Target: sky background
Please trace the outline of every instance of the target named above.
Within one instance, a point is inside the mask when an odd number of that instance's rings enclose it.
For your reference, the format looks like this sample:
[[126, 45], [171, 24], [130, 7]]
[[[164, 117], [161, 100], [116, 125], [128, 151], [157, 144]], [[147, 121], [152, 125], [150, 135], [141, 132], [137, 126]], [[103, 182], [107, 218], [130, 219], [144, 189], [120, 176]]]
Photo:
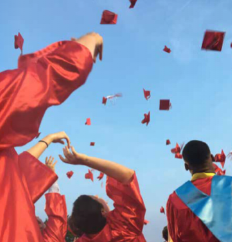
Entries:
[[[78, 152], [118, 162], [135, 170], [137, 174], [142, 195], [147, 208], [146, 219], [151, 222], [143, 228], [147, 242], [162, 241], [161, 234], [163, 227], [167, 224], [165, 216], [159, 212], [161, 206], [165, 206], [169, 195], [179, 186], [192, 177], [184, 170], [183, 161], [175, 158], [170, 151], [176, 144], [195, 139], [202, 140], [208, 143], [213, 154], [219, 153], [223, 147], [226, 154], [232, 149], [232, 82], [232, 50], [229, 45], [232, 41], [231, 14], [232, 0], [139, 0], [133, 10], [128, 8], [130, 4], [128, 0], [71, 0], [67, 1], [43, 0], [38, 1], [24, 0], [0, 1], [0, 71], [16, 68], [20, 51], [14, 49], [14, 35], [20, 32], [24, 38], [24, 53], [30, 53], [45, 47], [54, 42], [80, 36], [88, 32], [95, 31], [104, 37], [104, 50], [103, 61], [95, 64], [86, 84], [73, 93], [66, 102], [60, 106], [50, 108], [46, 113], [40, 126], [41, 138], [50, 133], [65, 131], [70, 137], [72, 144]], [[71, 212], [73, 202], [81, 194], [99, 195], [109, 201], [101, 184], [96, 178], [99, 173], [94, 171], [95, 183], [83, 178], [89, 168], [64, 164], [57, 157], [62, 151], [62, 145], [52, 144], [39, 159], [44, 162], [46, 156], [52, 155], [59, 160], [56, 168], [62, 195], [65, 194], [69, 213]], [[226, 31], [222, 52], [202, 51], [201, 46], [205, 30]], [[117, 25], [100, 25], [101, 13], [106, 9], [115, 12], [119, 15]], [[102, 97], [120, 92], [124, 95], [113, 104], [108, 102], [106, 106], [101, 104]], [[159, 99], [171, 99], [172, 109], [167, 112], [159, 110]], [[36, 214], [45, 220], [44, 206], [45, 201], [43, 196], [36, 204]], [[151, 111], [151, 121], [148, 126], [140, 124], [144, 114]], [[149, 101], [144, 100], [143, 88], [151, 91], [151, 97]], [[18, 153], [26, 150], [39, 140], [35, 140], [25, 146], [17, 149]], [[226, 164], [227, 174], [232, 174], [232, 162], [228, 160]], [[69, 180], [66, 176], [66, 171], [74, 170], [74, 176]], [[164, 44], [172, 50], [171, 55], [163, 52]], [[89, 116], [92, 122], [92, 126], [85, 126], [85, 121]], [[171, 146], [165, 146], [166, 138], [171, 140]], [[95, 147], [88, 146], [91, 141], [96, 142]]]

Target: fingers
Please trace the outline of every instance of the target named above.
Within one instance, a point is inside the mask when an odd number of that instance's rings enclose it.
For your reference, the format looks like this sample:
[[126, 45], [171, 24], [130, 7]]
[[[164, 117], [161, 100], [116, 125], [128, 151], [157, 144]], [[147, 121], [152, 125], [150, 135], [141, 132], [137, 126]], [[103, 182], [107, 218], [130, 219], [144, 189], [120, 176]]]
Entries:
[[66, 143], [62, 140], [58, 140], [57, 142], [63, 144], [64, 144]]
[[70, 147], [70, 140], [68, 136], [66, 134], [66, 139], [68, 146], [69, 149]]
[[68, 161], [60, 155], [59, 156], [60, 160], [65, 163], [68, 163]]
[[77, 152], [76, 152], [74, 147], [72, 145], [71, 148], [73, 154], [77, 154]]
[[54, 161], [56, 162], [52, 165], [55, 166], [56, 165], [58, 161]]

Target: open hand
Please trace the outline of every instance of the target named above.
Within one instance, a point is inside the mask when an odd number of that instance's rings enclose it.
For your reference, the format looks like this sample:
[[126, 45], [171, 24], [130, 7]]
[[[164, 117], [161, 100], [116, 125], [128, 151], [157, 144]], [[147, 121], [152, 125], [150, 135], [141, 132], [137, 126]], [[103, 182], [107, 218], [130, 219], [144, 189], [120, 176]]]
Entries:
[[62, 149], [64, 150], [63, 151], [64, 157], [60, 155], [59, 156], [60, 159], [65, 163], [76, 165], [83, 165], [85, 161], [87, 158], [87, 156], [83, 154], [80, 154], [75, 151], [74, 147], [71, 146], [71, 151], [69, 150], [67, 146], [66, 147]]
[[53, 164], [54, 158], [50, 156], [49, 158], [47, 157], [46, 156], [45, 165], [55, 172], [55, 166], [57, 163], [57, 162], [56, 160]]

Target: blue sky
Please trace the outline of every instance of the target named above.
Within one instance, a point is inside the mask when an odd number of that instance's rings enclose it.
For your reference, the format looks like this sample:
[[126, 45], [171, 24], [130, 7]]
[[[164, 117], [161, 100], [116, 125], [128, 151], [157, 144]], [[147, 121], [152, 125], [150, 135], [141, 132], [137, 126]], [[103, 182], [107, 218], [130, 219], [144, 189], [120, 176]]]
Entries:
[[[105, 43], [103, 61], [96, 64], [85, 85], [79, 89], [61, 106], [50, 108], [45, 114], [40, 129], [41, 137], [51, 133], [64, 130], [70, 137], [73, 145], [80, 153], [116, 161], [136, 170], [141, 190], [147, 209], [146, 219], [151, 222], [143, 229], [148, 242], [161, 241], [161, 232], [166, 223], [164, 215], [159, 213], [160, 206], [165, 206], [169, 194], [191, 177], [184, 169], [182, 161], [174, 158], [169, 149], [174, 148], [176, 142], [182, 143], [194, 139], [206, 141], [214, 154], [220, 152], [222, 148], [228, 153], [232, 148], [232, 131], [231, 127], [232, 113], [231, 77], [232, 65], [232, 50], [230, 46], [232, 34], [231, 26], [232, 18], [231, 12], [232, 6], [231, 0], [175, 0], [139, 0], [133, 10], [128, 8], [130, 4], [128, 0], [90, 0], [48, 1], [10, 0], [0, 2], [0, 21], [1, 39], [0, 71], [16, 68], [19, 51], [14, 49], [14, 35], [20, 32], [24, 38], [24, 53], [34, 52], [54, 42], [80, 36], [88, 32], [95, 31], [102, 35]], [[101, 182], [85, 180], [84, 175], [87, 171], [86, 167], [65, 165], [59, 160], [57, 167], [61, 192], [66, 195], [68, 210], [70, 214], [73, 201], [81, 194], [97, 194], [107, 200], [105, 192], [101, 187]], [[222, 52], [208, 52], [200, 50], [204, 33], [206, 29], [224, 31], [226, 35]], [[113, 11], [119, 15], [117, 26], [103, 26], [99, 24], [102, 12], [105, 9]], [[52, 155], [57, 159], [62, 150], [62, 145], [54, 144], [49, 147], [41, 158], [43, 162], [46, 156]], [[124, 95], [113, 104], [109, 103], [105, 106], [101, 104], [102, 97], [119, 92]], [[158, 111], [159, 99], [171, 99], [172, 109], [168, 112]], [[36, 214], [45, 219], [44, 206], [45, 202], [43, 197], [36, 205]], [[151, 111], [151, 121], [149, 126], [142, 125], [143, 114]], [[151, 90], [151, 98], [147, 102], [143, 96], [143, 88]], [[38, 141], [34, 140], [24, 147], [17, 148], [17, 152], [22, 152]], [[232, 173], [232, 165], [229, 160], [226, 165], [227, 175]], [[73, 170], [75, 174], [70, 180], [65, 176], [68, 170]], [[163, 52], [164, 44], [172, 50], [171, 55]], [[83, 124], [89, 116], [93, 125], [87, 127]], [[171, 139], [171, 146], [165, 146], [166, 139]], [[88, 145], [91, 141], [97, 142], [94, 148]], [[94, 171], [95, 179], [99, 172]]]

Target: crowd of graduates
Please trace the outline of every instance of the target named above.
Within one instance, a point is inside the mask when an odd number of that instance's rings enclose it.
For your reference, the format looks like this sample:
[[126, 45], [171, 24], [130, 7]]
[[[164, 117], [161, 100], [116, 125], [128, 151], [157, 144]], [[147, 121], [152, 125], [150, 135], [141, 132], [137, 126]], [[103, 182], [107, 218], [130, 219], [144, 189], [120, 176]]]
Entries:
[[[91, 33], [76, 39], [58, 42], [32, 54], [20, 56], [17, 69], [4, 71], [0, 75], [0, 174], [5, 179], [0, 179], [1, 194], [0, 199], [0, 212], [5, 215], [0, 218], [0, 241], [6, 242], [10, 241], [37, 242], [63, 242], [67, 239], [72, 241], [71, 234], [76, 242], [102, 242], [106, 241], [123, 242], [132, 242], [146, 241], [143, 232], [144, 225], [149, 222], [145, 220], [146, 208], [139, 187], [138, 181], [134, 170], [114, 162], [77, 153], [71, 143], [68, 135], [64, 132], [50, 134], [40, 139], [36, 145], [21, 154], [16, 154], [15, 147], [24, 145], [33, 139], [39, 136], [39, 127], [45, 111], [52, 105], [58, 105], [65, 101], [71, 93], [85, 83], [94, 63], [98, 57], [102, 60], [103, 39], [99, 34]], [[216, 175], [217, 166], [213, 163], [215, 159], [206, 143], [194, 140], [189, 142], [183, 147], [176, 146], [172, 151], [184, 160], [183, 164], [186, 170], [192, 175], [192, 179], [174, 191], [168, 199], [166, 208], [167, 224], [162, 233], [163, 237], [166, 241], [181, 242], [216, 242], [220, 241], [225, 242], [232, 241], [232, 223], [231, 192], [232, 178], [222, 174]], [[55, 172], [56, 163], [52, 157], [46, 158], [45, 164], [39, 161], [40, 156], [51, 143], [60, 143], [64, 145], [59, 157], [61, 161], [68, 164], [85, 166], [90, 168], [86, 178], [91, 179], [91, 169], [96, 170], [100, 172], [99, 180], [105, 175], [107, 176], [106, 193], [114, 202], [114, 209], [110, 210], [108, 204], [101, 198], [94, 196], [80, 195], [73, 203], [72, 212], [68, 218], [65, 196], [60, 194], [58, 183], [58, 177]], [[46, 223], [42, 222], [40, 218], [36, 217], [34, 204], [47, 190], [45, 211], [48, 217]], [[66, 175], [71, 177], [72, 173]]]
[[[73, 38], [69, 41], [60, 41], [32, 54], [22, 55], [24, 39], [20, 33], [15, 38], [15, 48], [21, 48], [17, 69], [0, 72], [0, 212], [0, 242], [7, 242], [74, 242], [145, 242], [146, 238], [143, 234], [144, 225], [150, 223], [145, 219], [146, 209], [134, 167], [128, 168], [118, 163], [78, 153], [72, 145], [69, 136], [64, 132], [53, 133], [41, 138], [39, 131], [40, 124], [47, 109], [52, 106], [61, 104], [77, 89], [85, 83], [92, 68], [98, 57], [102, 61], [103, 49], [103, 39], [98, 33], [90, 33], [78, 38]], [[228, 176], [213, 162], [220, 162], [224, 168], [225, 158], [224, 152], [213, 156], [208, 145], [203, 141], [193, 140], [184, 145], [178, 145], [170, 151], [179, 159], [183, 159], [183, 166], [191, 174], [192, 178], [173, 192], [168, 198], [166, 209], [161, 208], [161, 212], [167, 216], [167, 226], [161, 231], [163, 239], [168, 242], [232, 242], [232, 211], [231, 198], [232, 178]], [[39, 161], [40, 156], [53, 143], [59, 143], [64, 145], [59, 156], [60, 160], [66, 164], [84, 166], [88, 167], [89, 172], [85, 175], [86, 179], [93, 179], [92, 169], [99, 171], [99, 180], [107, 175], [106, 188], [107, 196], [114, 201], [114, 209], [110, 210], [107, 202], [97, 196], [79, 195], [73, 203], [72, 213], [68, 217], [65, 196], [60, 194], [59, 181], [56, 172], [56, 162], [53, 157], [47, 157], [44, 162]], [[225, 32], [206, 31], [201, 49], [221, 51]], [[45, 194], [46, 201], [45, 211], [48, 218], [44, 223], [35, 213], [35, 203]], [[101, 24], [117, 24], [118, 15], [107, 10], [102, 13]], [[35, 138], [39, 138], [37, 144], [21, 154], [17, 154], [15, 147], [25, 145]], [[169, 110], [171, 106], [170, 100], [160, 100], [160, 110]], [[106, 104], [108, 99], [121, 97], [121, 93], [110, 96], [103, 97], [102, 103]], [[148, 125], [150, 121], [150, 112], [145, 114], [142, 123]], [[150, 96], [150, 91], [144, 89], [144, 97], [148, 100]], [[131, 4], [130, 9], [135, 6], [137, 0], [130, 0]], [[165, 46], [164, 51], [171, 54], [171, 49]], [[66, 174], [70, 179], [74, 173], [70, 171]], [[91, 125], [91, 119], [86, 119], [86, 125]], [[166, 140], [166, 145], [170, 145], [170, 140]], [[91, 147], [96, 144], [91, 142]]]

